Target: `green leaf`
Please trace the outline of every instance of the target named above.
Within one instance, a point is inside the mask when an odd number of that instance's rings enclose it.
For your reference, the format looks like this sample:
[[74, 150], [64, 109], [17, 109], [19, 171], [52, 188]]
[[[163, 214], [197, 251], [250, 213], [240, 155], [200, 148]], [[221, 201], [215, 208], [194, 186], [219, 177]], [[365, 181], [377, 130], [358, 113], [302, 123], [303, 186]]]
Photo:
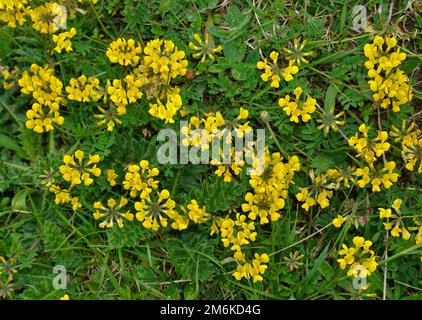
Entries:
[[301, 287], [300, 285], [299, 293], [307, 289], [308, 284], [312, 285], [313, 279], [314, 281], [317, 275], [318, 275], [318, 271], [321, 266], [325, 260], [330, 244], [329, 242], [320, 255], [315, 261], [312, 268], [308, 274], [307, 272], [307, 274], [302, 282]]
[[27, 191], [28, 190], [25, 189], [21, 190], [15, 194], [12, 200], [11, 207], [12, 205], [12, 210], [26, 210], [27, 208], [26, 203]]
[[17, 155], [21, 158], [27, 159], [26, 158], [26, 156], [24, 150], [20, 147], [18, 143], [6, 135], [1, 133], [0, 134], [0, 147], [16, 152]]
[[324, 104], [324, 108], [326, 112], [329, 112], [330, 108], [335, 106], [336, 102], [336, 98], [338, 91], [337, 85], [333, 83], [332, 82], [328, 88], [325, 95]]

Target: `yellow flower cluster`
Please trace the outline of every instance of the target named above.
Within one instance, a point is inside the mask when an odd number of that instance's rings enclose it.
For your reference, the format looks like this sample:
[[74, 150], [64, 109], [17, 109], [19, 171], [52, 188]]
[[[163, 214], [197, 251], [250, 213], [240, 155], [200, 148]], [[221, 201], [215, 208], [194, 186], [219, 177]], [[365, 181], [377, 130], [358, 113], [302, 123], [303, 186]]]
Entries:
[[7, 259], [2, 256], [0, 256], [0, 276], [5, 277], [7, 282], [11, 282], [13, 279], [14, 274], [17, 273], [16, 267], [15, 266], [16, 262], [15, 258], [11, 257]]
[[108, 227], [106, 228], [112, 228], [115, 221], [120, 229], [124, 227], [123, 220], [124, 219], [131, 221], [133, 220], [134, 216], [129, 210], [125, 212], [121, 211], [128, 203], [128, 199], [122, 197], [117, 206], [117, 202], [113, 198], [109, 198], [107, 202], [107, 208], [99, 201], [94, 203], [94, 207], [97, 211], [93, 215], [94, 219], [97, 220], [101, 219], [103, 220], [99, 225], [100, 228]]
[[52, 39], [56, 46], [54, 49], [57, 53], [62, 53], [63, 49], [67, 52], [69, 52], [73, 50], [71, 40], [76, 34], [76, 29], [71, 27], [70, 31], [64, 32], [61, 33], [57, 35], [53, 35]]
[[295, 65], [293, 60], [289, 60], [288, 65], [284, 68], [280, 68], [278, 64], [279, 54], [278, 52], [272, 51], [270, 54], [270, 58], [272, 62], [269, 62], [266, 57], [263, 61], [257, 61], [257, 68], [265, 72], [261, 75], [261, 79], [266, 82], [271, 80], [271, 87], [275, 88], [279, 88], [280, 84], [280, 80], [283, 79], [287, 82], [293, 80], [293, 75], [298, 74], [299, 68]]
[[249, 213], [248, 216], [251, 220], [261, 219], [259, 221], [260, 224], [267, 224], [270, 220], [274, 222], [278, 220], [282, 215], [278, 212], [285, 207], [285, 200], [281, 197], [277, 197], [274, 193], [272, 197], [268, 197], [267, 194], [263, 194], [261, 193], [255, 194], [248, 192], [245, 197], [245, 201], [247, 201], [247, 203], [242, 204], [242, 212]]
[[43, 5], [34, 8], [29, 11], [30, 16], [32, 21], [32, 27], [36, 30], [43, 34], [49, 34], [54, 33], [58, 31], [60, 26], [64, 25], [67, 17], [61, 6], [57, 3], [48, 2]]
[[402, 153], [401, 154], [403, 160], [405, 164], [405, 168], [410, 171], [414, 171], [416, 167], [418, 173], [422, 173], [422, 132], [418, 129], [416, 127], [414, 122], [410, 122], [408, 126], [406, 125], [406, 121], [402, 120], [402, 129], [399, 129], [393, 125], [390, 135], [395, 138], [394, 141], [397, 142], [401, 142]]
[[409, 145], [413, 144], [418, 141], [417, 140], [422, 134], [422, 132], [417, 128], [416, 127], [414, 122], [412, 120], [407, 126], [406, 120], [402, 120], [402, 127], [398, 128], [394, 125], [392, 125], [391, 129], [390, 136], [394, 138], [394, 142], [401, 142], [401, 146], [402, 150], [406, 150], [406, 149]]
[[336, 183], [336, 188], [339, 188], [342, 183], [345, 188], [350, 188], [350, 183], [355, 183], [355, 167], [348, 167], [344, 169], [343, 168], [335, 169], [329, 169], [326, 171], [327, 177]]
[[406, 228], [403, 222], [403, 217], [402, 219], [400, 208], [403, 201], [400, 199], [395, 199], [391, 207], [395, 210], [396, 214], [392, 213], [391, 208], [386, 209], [382, 208], [378, 208], [380, 215], [380, 219], [387, 219], [387, 222], [384, 222], [385, 229], [390, 232], [392, 237], [399, 237], [401, 232], [401, 237], [405, 240], [409, 240], [411, 235], [409, 231]]
[[17, 24], [23, 25], [25, 21], [25, 16], [27, 16], [30, 9], [28, 5], [31, 0], [0, 0], [0, 21], [7, 23], [9, 27], [16, 28]]
[[160, 99], [156, 99], [157, 103], [150, 103], [149, 108], [150, 106], [149, 113], [154, 117], [163, 120], [167, 123], [174, 123], [174, 117], [179, 109], [181, 108], [182, 104], [182, 99], [178, 92], [173, 93], [166, 93], [166, 101], [163, 103]]
[[112, 104], [110, 104], [110, 106], [107, 110], [99, 106], [97, 107], [101, 114], [94, 114], [94, 118], [95, 117], [101, 120], [97, 122], [97, 126], [101, 126], [105, 124], [107, 124], [107, 130], [112, 132], [116, 124], [121, 125], [122, 121], [118, 118], [119, 114], [120, 116], [119, 109]]
[[363, 157], [366, 162], [371, 165], [390, 148], [390, 144], [387, 142], [388, 136], [388, 131], [378, 131], [376, 138], [372, 139], [368, 138], [368, 133], [370, 129], [365, 124], [361, 124], [359, 128], [359, 132], [363, 133], [363, 137], [359, 137], [358, 133], [355, 134], [355, 136], [351, 137], [348, 142], [351, 147], [358, 151], [357, 157]]
[[[206, 119], [195, 117], [197, 116], [191, 116], [186, 126], [181, 127], [181, 141], [183, 145], [187, 147], [190, 146], [199, 146], [203, 149], [209, 149], [209, 136], [208, 131], [204, 130], [199, 130], [202, 123], [206, 122]], [[221, 113], [218, 113], [222, 120], [220, 127], [224, 123], [224, 119], [222, 118]]]
[[[249, 117], [249, 111], [241, 107], [239, 109], [239, 115], [234, 119], [230, 120], [224, 119], [220, 112], [206, 114], [206, 117], [200, 119], [196, 116], [192, 116], [189, 121], [188, 125], [181, 128], [182, 140], [183, 145], [188, 146], [197, 146], [207, 150], [209, 147], [209, 142], [213, 141], [213, 139], [218, 139], [220, 140], [224, 138], [227, 144], [232, 144], [233, 135], [235, 135], [239, 138], [243, 137], [248, 130], [252, 130], [248, 121], [244, 121]], [[212, 159], [212, 164], [220, 166], [221, 162], [219, 159]], [[239, 157], [232, 149], [231, 156], [234, 160]], [[222, 150], [220, 150], [220, 155], [223, 155]], [[223, 167], [220, 170], [224, 173]]]
[[21, 79], [19, 79], [18, 83], [21, 87], [21, 92], [25, 94], [32, 94], [33, 98], [39, 103], [45, 105], [55, 102], [60, 103], [62, 100], [62, 92], [63, 84], [58, 78], [54, 76], [54, 70], [47, 66], [41, 67], [36, 64], [32, 64], [29, 71], [25, 70], [22, 75]]
[[[249, 218], [253, 220], [260, 218], [260, 224], [265, 224], [270, 221], [275, 221], [281, 217], [279, 211], [284, 207], [286, 199], [288, 195], [288, 188], [293, 179], [295, 172], [299, 171], [300, 165], [298, 157], [296, 156], [291, 157], [287, 162], [283, 162], [283, 159], [278, 152], [270, 154], [267, 148], [265, 155], [264, 164], [259, 163], [261, 160], [255, 160], [253, 164], [254, 169], [250, 174], [250, 178], [249, 183], [253, 189], [253, 193], [248, 193], [245, 197], [246, 202], [242, 206], [242, 210], [247, 213]], [[256, 167], [262, 165], [264, 165], [263, 172], [259, 172]]]
[[103, 90], [100, 85], [99, 79], [95, 77], [87, 77], [84, 75], [82, 75], [78, 78], [71, 78], [68, 85], [65, 89], [68, 94], [68, 99], [70, 100], [82, 102], [98, 101], [101, 97]]
[[147, 99], [156, 98], [156, 103], [151, 102], [149, 112], [152, 116], [165, 121], [167, 123], [174, 123], [173, 118], [182, 105], [182, 101], [179, 87], [170, 87], [170, 81], [178, 76], [184, 76], [187, 71], [188, 61], [184, 59], [185, 55], [184, 51], [178, 50], [174, 43], [170, 40], [155, 39], [148, 42], [144, 48], [144, 55], [140, 66], [134, 70], [134, 74], [142, 81], [145, 87]]
[[126, 76], [123, 80], [119, 79], [114, 79], [111, 84], [108, 80], [107, 91], [111, 101], [118, 107], [117, 110], [119, 115], [123, 115], [126, 114], [126, 106], [131, 103], [133, 103], [140, 99], [143, 95], [141, 91], [142, 81], [134, 76], [130, 74]]
[[287, 60], [291, 60], [294, 64], [298, 66], [302, 63], [308, 64], [309, 62], [305, 57], [311, 56], [313, 53], [312, 51], [308, 52], [304, 52], [304, 48], [306, 44], [307, 40], [303, 40], [301, 44], [297, 38], [295, 38], [293, 42], [293, 44], [290, 49], [286, 48], [283, 48], [283, 52], [287, 53], [286, 58]]
[[114, 169], [107, 169], [105, 173], [106, 173], [106, 178], [111, 187], [116, 186], [116, 179], [118, 178], [118, 174], [116, 173]]
[[33, 130], [37, 133], [47, 132], [54, 129], [53, 123], [60, 125], [64, 123], [64, 118], [59, 114], [60, 104], [63, 100], [62, 95], [62, 90], [63, 84], [58, 78], [54, 76], [54, 70], [48, 67], [41, 67], [33, 63], [28, 71], [25, 70], [18, 82], [21, 87], [21, 92], [25, 94], [32, 94], [33, 98], [38, 102], [33, 104], [31, 109], [26, 112], [26, 127]]
[[353, 240], [354, 247], [348, 247], [344, 244], [342, 244], [342, 249], [338, 252], [341, 257], [336, 261], [340, 264], [340, 268], [344, 270], [348, 265], [348, 271], [346, 275], [356, 277], [365, 278], [371, 275], [376, 269], [378, 265], [373, 250], [371, 250], [372, 242], [368, 240], [366, 240], [362, 237], [356, 236]]
[[301, 117], [303, 122], [308, 122], [311, 118], [311, 114], [315, 112], [316, 108], [316, 100], [308, 95], [306, 101], [301, 101], [300, 97], [303, 91], [301, 87], [296, 87], [293, 92], [295, 96], [295, 99], [291, 101], [291, 97], [287, 94], [285, 97], [278, 100], [279, 106], [282, 107], [284, 112], [290, 117], [290, 121], [297, 123], [299, 123], [299, 117]]
[[96, 166], [100, 161], [100, 155], [89, 155], [89, 160], [86, 162], [84, 162], [84, 157], [85, 153], [81, 150], [77, 150], [73, 155], [65, 155], [63, 159], [64, 165], [59, 166], [59, 170], [62, 175], [64, 180], [71, 183], [71, 186], [81, 184], [83, 180], [85, 186], [89, 186], [94, 182], [90, 175], [91, 174], [97, 177], [101, 175], [101, 169]]
[[141, 197], [141, 202], [135, 202], [136, 218], [138, 221], [142, 222], [144, 227], [156, 231], [160, 228], [160, 225], [165, 228], [168, 224], [168, 219], [171, 219], [171, 227], [176, 230], [183, 230], [187, 228], [189, 220], [185, 217], [181, 215], [175, 210], [176, 206], [175, 201], [170, 198], [170, 194], [168, 190], [164, 189], [160, 193], [157, 189], [154, 193], [146, 193], [145, 197]]
[[262, 254], [254, 253], [254, 259], [250, 262], [245, 263], [237, 265], [237, 270], [232, 275], [239, 281], [244, 278], [248, 279], [252, 278], [253, 283], [256, 283], [258, 281], [262, 281], [263, 279], [262, 275], [264, 274], [267, 268], [266, 262], [267, 263], [269, 262], [269, 258], [267, 254]]
[[381, 183], [387, 190], [398, 180], [399, 174], [394, 172], [396, 167], [395, 161], [391, 161], [386, 163], [384, 167], [380, 168], [380, 169], [371, 165], [356, 169], [355, 175], [360, 178], [357, 182], [360, 188], [364, 188], [367, 184], [371, 183], [373, 192], [379, 192], [382, 190], [380, 189]]
[[185, 51], [179, 51], [175, 45], [171, 40], [164, 40], [156, 39], [148, 42], [144, 49], [144, 55], [142, 65], [149, 69], [148, 72], [158, 76], [162, 81], [163, 84], [168, 84], [170, 80], [175, 78], [179, 75], [183, 76], [186, 74], [188, 62], [184, 59], [185, 55]]
[[309, 187], [301, 188], [300, 192], [296, 194], [296, 197], [299, 202], [303, 202], [304, 203], [300, 206], [306, 210], [304, 211], [309, 211], [309, 208], [318, 204], [322, 209], [323, 209], [329, 206], [329, 200], [333, 195], [333, 191], [339, 187], [338, 183], [332, 181], [330, 180], [334, 177], [330, 174], [334, 173], [332, 171], [317, 175], [316, 176], [313, 169], [309, 170], [309, 175], [311, 179], [311, 183]]
[[139, 165], [133, 164], [129, 165], [127, 169], [123, 183], [123, 188], [126, 190], [130, 190], [130, 197], [135, 198], [140, 192], [140, 197], [145, 200], [154, 188], [155, 191], [158, 187], [158, 181], [153, 178], [159, 175], [159, 170], [156, 168], [150, 168], [148, 160], [141, 160]]
[[[218, 176], [223, 178], [224, 182], [229, 183], [233, 181], [234, 176], [239, 176], [242, 171], [242, 169], [245, 165], [245, 161], [240, 159], [243, 154], [243, 150], [236, 152], [233, 146], [230, 151], [230, 163], [226, 164], [220, 160], [214, 159], [211, 160], [210, 163], [212, 165], [218, 166], [218, 169], [214, 173]], [[224, 153], [222, 148], [219, 149], [220, 156], [224, 159]]]
[[[148, 161], [142, 160], [138, 165], [134, 164], [128, 165], [124, 180], [119, 186], [129, 196], [134, 199], [133, 211], [127, 207], [130, 201], [128, 197], [123, 194], [117, 202], [112, 196], [108, 199], [106, 207], [101, 201], [95, 201], [93, 216], [95, 220], [101, 220], [99, 228], [112, 228], [115, 224], [120, 228], [124, 228], [124, 221], [131, 221], [135, 218], [146, 228], [155, 231], [162, 227], [171, 226], [172, 229], [181, 231], [187, 228], [190, 220], [196, 223], [203, 223], [210, 218], [205, 206], [201, 207], [196, 200], [192, 199], [186, 207], [180, 206], [180, 212], [177, 208], [176, 202], [171, 198], [168, 190], [158, 190], [159, 181], [154, 179], [159, 173], [158, 168], [150, 168]], [[90, 160], [86, 164], [83, 160], [84, 154], [79, 150], [73, 155], [64, 157], [65, 164], [59, 168], [65, 181], [71, 181], [70, 189], [62, 189], [56, 184], [51, 184], [50, 191], [55, 193], [55, 203], [60, 204], [71, 203], [74, 211], [83, 206], [79, 202], [79, 198], [70, 196], [70, 191], [75, 185], [83, 183], [87, 186], [93, 182], [89, 175], [100, 176], [101, 170], [94, 165], [100, 161], [97, 155], [89, 156]], [[117, 186], [118, 175], [114, 169], [106, 169], [105, 178], [112, 188]], [[118, 192], [116, 187], [114, 194]]]
[[55, 102], [48, 105], [42, 105], [38, 103], [34, 103], [31, 109], [26, 112], [26, 116], [27, 120], [25, 124], [28, 129], [32, 129], [37, 133], [41, 133], [50, 131], [54, 129], [53, 122], [59, 125], [63, 125], [64, 119], [59, 113], [59, 105]]
[[365, 66], [368, 70], [368, 76], [374, 80], [367, 81], [373, 93], [373, 98], [375, 105], [385, 109], [390, 106], [394, 112], [400, 111], [400, 106], [408, 102], [412, 99], [412, 89], [409, 84], [409, 80], [406, 74], [397, 67], [407, 58], [405, 53], [400, 52], [400, 48], [394, 49], [397, 45], [397, 40], [393, 37], [388, 37], [383, 38], [377, 35], [374, 39], [372, 44], [366, 44], [364, 47], [364, 54], [369, 59], [365, 62]]
[[142, 53], [142, 49], [139, 43], [137, 43], [132, 39], [127, 40], [123, 38], [119, 38], [112, 42], [107, 49], [106, 54], [109, 59], [111, 63], [117, 63], [124, 66], [129, 66], [127, 65], [135, 66], [139, 64], [140, 58], [140, 54]]
[[192, 57], [196, 59], [200, 59], [201, 63], [203, 63], [207, 57], [208, 56], [211, 60], [215, 60], [216, 54], [221, 52], [223, 49], [221, 45], [214, 47], [214, 43], [210, 37], [209, 33], [205, 33], [204, 42], [199, 35], [195, 33], [194, 35], [194, 39], [196, 43], [191, 42], [190, 41], [188, 45], [190, 49], [198, 51], [194, 53], [193, 52]]
[[413, 171], [416, 167], [418, 173], [422, 173], [422, 137], [420, 137], [415, 141], [413, 141], [406, 146], [406, 149], [402, 151], [402, 157], [405, 163], [405, 168], [410, 171]]
[[249, 241], [256, 241], [257, 232], [255, 230], [255, 225], [253, 221], [247, 221], [247, 216], [236, 212], [236, 219], [232, 219], [228, 214], [221, 223], [220, 230], [221, 236], [221, 240], [225, 248], [230, 246], [230, 250], [236, 251], [235, 258], [237, 260], [243, 260], [243, 258], [241, 259], [238, 257], [243, 257], [241, 247], [250, 243]]
[[182, 210], [189, 218], [192, 221], [196, 224], [199, 224], [204, 222], [210, 218], [210, 216], [206, 211], [206, 207], [204, 206], [201, 208], [196, 200], [193, 199], [187, 206], [186, 210], [182, 205], [181, 208]]
[[338, 127], [346, 124], [346, 121], [342, 120], [336, 120], [339, 118], [344, 116], [344, 111], [339, 112], [336, 116], [334, 111], [334, 106], [331, 106], [328, 111], [324, 110], [321, 115], [321, 118], [316, 120], [320, 124], [317, 128], [324, 131], [323, 132], [325, 137], [329, 132], [331, 128], [334, 132], [336, 132], [340, 129]]
[[67, 189], [63, 189], [58, 185], [53, 183], [50, 187], [49, 191], [55, 194], [55, 202], [57, 205], [62, 204], [70, 203], [72, 206], [72, 210], [76, 211], [83, 206], [82, 205], [79, 201], [79, 199], [80, 198], [71, 196], [70, 191]]

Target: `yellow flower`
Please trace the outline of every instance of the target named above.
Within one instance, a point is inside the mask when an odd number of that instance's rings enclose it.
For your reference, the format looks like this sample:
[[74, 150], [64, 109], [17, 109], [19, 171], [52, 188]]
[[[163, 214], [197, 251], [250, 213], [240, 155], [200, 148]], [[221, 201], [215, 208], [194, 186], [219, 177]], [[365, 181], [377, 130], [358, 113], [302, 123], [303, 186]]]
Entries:
[[186, 210], [189, 218], [191, 220], [195, 223], [198, 224], [202, 223], [209, 219], [209, 215], [206, 211], [206, 207], [204, 206], [201, 208], [197, 202], [197, 201], [193, 199], [187, 206], [188, 211], [183, 207], [181, 207], [182, 211], [186, 213]]
[[98, 210], [93, 214], [95, 220], [99, 220], [99, 219], [103, 220], [99, 225], [100, 228], [108, 227], [106, 228], [112, 228], [115, 221], [120, 229], [124, 227], [123, 218], [129, 221], [133, 220], [134, 216], [129, 210], [124, 212], [120, 210], [127, 205], [128, 199], [122, 197], [120, 200], [119, 205], [113, 198], [109, 198], [107, 202], [107, 207], [103, 206], [100, 201], [94, 203], [94, 208]]
[[117, 63], [124, 66], [129, 66], [127, 65], [135, 66], [139, 63], [140, 59], [140, 55], [142, 52], [141, 46], [132, 39], [127, 40], [123, 38], [118, 38], [117, 40], [112, 42], [107, 49], [106, 54], [109, 59], [111, 63]]
[[215, 47], [212, 39], [210, 39], [210, 34], [206, 33], [203, 41], [199, 35], [195, 33], [194, 35], [195, 45], [193, 42], [189, 42], [189, 48], [198, 52], [192, 53], [192, 57], [196, 59], [201, 59], [202, 64], [205, 60], [207, 56], [212, 60], [215, 60], [216, 56], [216, 53], [220, 53], [223, 49], [221, 45]]
[[106, 171], [106, 177], [108, 182], [112, 187], [116, 185], [116, 180], [118, 177], [114, 169], [109, 169], [107, 170]]
[[269, 262], [269, 258], [267, 254], [258, 255], [258, 253], [254, 253], [254, 258], [249, 262], [243, 264], [239, 264], [236, 270], [233, 274], [236, 280], [240, 281], [244, 278], [248, 279], [252, 278], [252, 281], [255, 283], [259, 281], [264, 281], [262, 276], [265, 272], [268, 266], [265, 264]]
[[405, 164], [405, 168], [410, 171], [414, 171], [416, 167], [418, 173], [422, 173], [422, 137], [416, 139], [412, 138], [408, 139], [408, 141], [403, 149], [402, 154], [402, 159], [404, 160]]
[[126, 106], [131, 103], [134, 103], [142, 97], [143, 93], [141, 92], [142, 82], [140, 79], [132, 75], [127, 75], [123, 80], [119, 79], [114, 79], [111, 84], [108, 80], [107, 92], [112, 102], [115, 103], [118, 108], [117, 111], [120, 116], [126, 114]]
[[396, 212], [399, 213], [400, 208], [403, 201], [401, 200], [403, 199], [396, 199], [395, 201], [394, 199], [392, 206], [390, 206], [394, 209], [395, 209]]
[[9, 90], [14, 87], [15, 87], [17, 83], [18, 77], [19, 67], [15, 66], [12, 71], [8, 66], [4, 66], [0, 65], [0, 74], [3, 79], [3, 87], [5, 90]]
[[392, 213], [391, 209], [378, 208], [378, 209], [380, 212], [380, 219], [389, 218], [391, 217]]
[[333, 190], [337, 189], [339, 186], [337, 183], [330, 181], [333, 178], [328, 173], [324, 173], [316, 176], [314, 170], [310, 169], [309, 174], [312, 182], [308, 188], [301, 188], [300, 192], [296, 194], [296, 199], [300, 202], [304, 202], [301, 206], [305, 211], [309, 211], [309, 208], [318, 204], [323, 209], [329, 206], [329, 200], [333, 195]]
[[400, 106], [408, 102], [412, 99], [412, 87], [406, 74], [397, 67], [406, 59], [406, 54], [400, 52], [400, 47], [393, 51], [392, 49], [396, 47], [397, 42], [395, 38], [389, 37], [383, 38], [378, 36], [374, 40], [372, 44], [366, 44], [364, 47], [364, 54], [369, 59], [365, 62], [365, 66], [368, 70], [368, 76], [374, 80], [367, 81], [373, 93], [374, 106], [386, 109], [390, 104], [394, 113], [400, 111]]
[[297, 123], [299, 123], [299, 117], [302, 117], [302, 122], [308, 122], [311, 118], [311, 114], [315, 112], [316, 108], [316, 100], [309, 96], [308, 95], [306, 101], [301, 101], [300, 97], [303, 91], [301, 87], [297, 87], [293, 92], [295, 96], [295, 99], [291, 101], [291, 97], [288, 95], [285, 96], [285, 98], [280, 98], [278, 102], [280, 107], [282, 107], [285, 113], [290, 117], [290, 121]]
[[54, 129], [53, 123], [60, 125], [62, 125], [64, 121], [64, 117], [60, 116], [59, 110], [59, 106], [57, 103], [53, 103], [47, 106], [40, 105], [39, 103], [34, 103], [31, 109], [26, 112], [26, 116], [27, 120], [25, 124], [28, 129], [32, 129], [37, 133], [41, 133], [50, 131]]
[[369, 129], [364, 123], [359, 127], [359, 131], [364, 135], [360, 138], [357, 132], [354, 136], [349, 139], [349, 145], [358, 151], [357, 157], [363, 157], [366, 162], [371, 165], [390, 148], [390, 144], [387, 141], [388, 137], [388, 133], [385, 131], [377, 131], [377, 137], [372, 139], [369, 138]]
[[337, 260], [341, 269], [345, 269], [348, 265], [348, 270], [347, 275], [349, 276], [365, 278], [369, 276], [376, 270], [377, 266], [376, 258], [374, 254], [374, 251], [370, 249], [372, 245], [371, 241], [366, 240], [362, 237], [356, 237], [353, 238], [354, 247], [348, 247], [344, 244], [342, 244], [342, 249], [338, 251], [339, 256], [343, 256]]
[[225, 217], [220, 226], [221, 240], [224, 246], [226, 247], [230, 246], [230, 249], [234, 251], [241, 251], [241, 247], [250, 243], [250, 241], [256, 241], [257, 232], [255, 230], [255, 225], [253, 221], [247, 221], [247, 216], [236, 212], [235, 220], [228, 215]]
[[401, 228], [397, 227], [393, 227], [391, 231], [391, 235], [394, 237], [399, 237], [400, 233], [402, 232]]
[[408, 126], [407, 125], [406, 120], [403, 120], [401, 129], [399, 129], [395, 126], [393, 125], [391, 126], [392, 130], [390, 133], [390, 137], [394, 137], [394, 142], [401, 142], [403, 151], [406, 152], [408, 148], [418, 143], [418, 137], [421, 136], [421, 131], [417, 128], [416, 127], [414, 122], [410, 122]]
[[394, 172], [396, 165], [394, 161], [389, 161], [391, 162], [387, 162], [385, 166], [381, 168], [376, 168], [372, 165], [357, 169], [355, 174], [360, 180], [356, 181], [360, 188], [364, 188], [367, 184], [371, 183], [373, 192], [381, 192], [380, 186], [383, 185], [387, 190], [398, 180], [399, 174]]
[[308, 52], [303, 52], [303, 50], [306, 44], [306, 40], [303, 40], [301, 44], [300, 44], [298, 39], [296, 38], [295, 38], [291, 47], [291, 49], [283, 48], [283, 49], [287, 54], [286, 59], [289, 60], [293, 61], [294, 64], [298, 66], [303, 62], [303, 63], [308, 64], [309, 62], [305, 57], [311, 56], [313, 52], [312, 51]]
[[[240, 175], [245, 164], [245, 161], [240, 158], [242, 151], [236, 152], [234, 147], [232, 147], [229, 156], [230, 158], [227, 164], [225, 163], [225, 156], [223, 152], [223, 148], [220, 148], [220, 155], [223, 159], [223, 163], [220, 159], [211, 159], [210, 164], [219, 167], [214, 173], [219, 177], [223, 176], [224, 182], [229, 183], [233, 181], [233, 177]], [[232, 136], [228, 136], [229, 139]]]
[[400, 209], [403, 202], [400, 198], [394, 200], [392, 206], [390, 207], [394, 209], [395, 213], [393, 214], [390, 208], [387, 209], [379, 208], [380, 214], [380, 219], [387, 219], [387, 222], [384, 222], [385, 230], [390, 232], [393, 237], [399, 237], [401, 233], [403, 240], [409, 240], [411, 236], [410, 232], [408, 230], [405, 226], [403, 220], [404, 220], [401, 214], [401, 210]]
[[167, 227], [169, 218], [172, 220], [171, 227], [177, 230], [182, 230], [187, 228], [189, 220], [180, 215], [175, 209], [176, 205], [175, 201], [170, 198], [170, 194], [168, 190], [163, 190], [159, 193], [158, 189], [155, 193], [149, 193], [142, 197], [141, 202], [135, 202], [136, 218], [138, 221], [142, 222], [144, 227], [156, 231], [161, 227]]
[[141, 198], [147, 198], [148, 194], [154, 190], [158, 188], [158, 181], [153, 178], [159, 175], [159, 170], [156, 168], [150, 168], [148, 160], [141, 160], [139, 165], [133, 164], [129, 165], [127, 169], [127, 173], [125, 175], [125, 179], [123, 182], [123, 188], [130, 191], [130, 195], [133, 199], [138, 195], [139, 191], [141, 194]]
[[106, 110], [98, 105], [98, 110], [103, 114], [95, 114], [94, 117], [100, 119], [97, 123], [96, 122], [97, 126], [103, 126], [105, 123], [107, 126], [107, 131], [113, 131], [114, 128], [116, 124], [121, 125], [122, 121], [118, 118], [119, 114], [119, 109], [113, 105], [111, 103], [110, 106], [108, 110]]
[[25, 17], [29, 14], [30, 10], [29, 4], [30, 0], [12, 0], [14, 1], [6, 0], [2, 0], [0, 3], [0, 21], [6, 22], [8, 26], [12, 28], [16, 28], [17, 24], [23, 25], [25, 21]]
[[61, 103], [63, 99], [62, 94], [62, 90], [63, 84], [58, 78], [54, 76], [54, 70], [46, 66], [42, 68], [36, 64], [32, 64], [29, 71], [24, 71], [21, 78], [18, 82], [19, 86], [21, 86], [21, 92], [25, 94], [32, 94], [33, 98], [40, 104], [45, 105], [51, 104], [55, 102], [57, 103]]
[[64, 180], [70, 182], [71, 186], [81, 184], [83, 180], [85, 187], [93, 183], [93, 179], [91, 178], [90, 173], [97, 177], [101, 175], [101, 170], [95, 165], [101, 161], [99, 155], [89, 155], [89, 160], [86, 162], [84, 162], [84, 151], [78, 150], [72, 155], [65, 155], [63, 159], [64, 165], [59, 166], [59, 170], [62, 175]]
[[60, 26], [65, 24], [66, 20], [66, 16], [61, 7], [58, 3], [47, 2], [43, 5], [35, 7], [35, 8], [30, 10], [29, 12], [32, 22], [32, 27], [41, 33], [45, 34], [50, 33], [54, 33], [58, 31]]
[[339, 215], [332, 221], [333, 225], [337, 228], [340, 228], [343, 224], [345, 222], [345, 218], [344, 220], [343, 216]]
[[68, 99], [71, 100], [82, 102], [98, 101], [101, 97], [103, 93], [103, 89], [100, 85], [99, 79], [95, 77], [86, 77], [85, 75], [81, 75], [79, 78], [75, 79], [76, 78], [71, 78], [69, 85], [65, 89], [68, 94]]
[[[266, 213], [257, 214], [260, 218], [260, 222], [265, 223], [269, 213], [269, 219], [275, 219], [279, 218], [276, 213], [276, 209], [282, 208], [284, 204], [282, 200], [288, 198], [288, 189], [293, 179], [295, 172], [299, 171], [300, 167], [300, 163], [298, 157], [294, 156], [288, 159], [284, 162], [279, 152], [270, 154], [268, 149], [266, 149], [265, 154], [264, 163], [261, 163], [262, 159], [255, 159], [252, 165], [253, 170], [251, 170], [249, 183], [253, 190], [253, 202], [250, 195], [244, 198], [248, 202], [248, 206], [244, 205], [242, 206], [242, 210], [249, 212], [250, 219], [254, 218], [257, 209], [253, 207], [257, 202], [261, 204], [267, 198], [275, 205]], [[250, 201], [252, 201], [252, 207], [251, 205]]]
[[321, 119], [317, 119], [316, 121], [322, 124], [318, 125], [318, 129], [323, 130], [325, 137], [329, 132], [331, 128], [334, 132], [337, 132], [339, 128], [338, 127], [346, 124], [346, 121], [342, 120], [336, 120], [339, 118], [343, 116], [344, 116], [344, 111], [339, 112], [336, 116], [334, 113], [334, 106], [331, 106], [329, 112], [325, 112], [325, 110], [321, 115]]
[[172, 94], [169, 93], [166, 98], [168, 98], [164, 105], [160, 99], [158, 99], [156, 104], [150, 103], [149, 108], [150, 106], [149, 113], [154, 117], [165, 121], [165, 123], [174, 123], [174, 117], [179, 109], [180, 109], [182, 105], [182, 101], [181, 97], [178, 93]]
[[59, 299], [61, 300], [70, 300], [70, 298], [68, 294], [66, 294]]
[[54, 49], [56, 52], [61, 53], [64, 49], [67, 53], [73, 50], [72, 48], [72, 44], [70, 40], [71, 39], [76, 35], [76, 29], [71, 27], [70, 31], [61, 33], [57, 35], [53, 35], [53, 42], [56, 43], [56, 47]]
[[183, 76], [186, 74], [188, 62], [184, 59], [185, 55], [185, 51], [179, 51], [175, 45], [171, 40], [166, 40], [154, 39], [147, 43], [144, 49], [144, 55], [142, 65], [150, 70], [150, 73], [157, 75], [166, 84], [172, 79], [176, 78], [179, 75]]
[[242, 211], [246, 213], [249, 212], [248, 217], [252, 220], [260, 219], [260, 224], [265, 224], [270, 222], [268, 221], [277, 221], [281, 217], [280, 210], [284, 208], [285, 202], [281, 195], [276, 193], [266, 194], [253, 194], [248, 192], [245, 197], [246, 203], [242, 204]]
[[280, 68], [278, 64], [279, 53], [272, 51], [270, 54], [270, 58], [272, 62], [269, 62], [266, 57], [263, 61], [257, 61], [257, 68], [265, 72], [261, 75], [261, 79], [265, 82], [271, 80], [271, 87], [275, 88], [279, 88], [280, 84], [279, 83], [282, 78], [287, 82], [293, 79], [292, 75], [297, 74], [299, 70], [297, 66], [290, 60], [288, 65], [284, 68]]

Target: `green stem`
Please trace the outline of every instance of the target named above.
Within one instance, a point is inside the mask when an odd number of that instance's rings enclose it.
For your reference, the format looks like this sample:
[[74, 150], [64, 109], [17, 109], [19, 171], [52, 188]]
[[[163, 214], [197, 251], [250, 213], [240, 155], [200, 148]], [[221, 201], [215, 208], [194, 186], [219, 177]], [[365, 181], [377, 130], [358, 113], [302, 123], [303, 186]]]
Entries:
[[419, 245], [415, 245], [404, 250], [395, 255], [392, 256], [379, 262], [379, 265], [387, 263], [400, 257], [407, 254], [413, 253], [413, 251], [418, 250], [416, 249], [422, 248], [422, 244], [417, 244]]
[[2, 160], [0, 163], [13, 168], [24, 171], [29, 171], [29, 168], [22, 165], [17, 164], [5, 161]]
[[50, 155], [55, 152], [55, 144], [54, 135], [54, 131], [50, 131], [49, 134], [49, 140], [48, 155]]

